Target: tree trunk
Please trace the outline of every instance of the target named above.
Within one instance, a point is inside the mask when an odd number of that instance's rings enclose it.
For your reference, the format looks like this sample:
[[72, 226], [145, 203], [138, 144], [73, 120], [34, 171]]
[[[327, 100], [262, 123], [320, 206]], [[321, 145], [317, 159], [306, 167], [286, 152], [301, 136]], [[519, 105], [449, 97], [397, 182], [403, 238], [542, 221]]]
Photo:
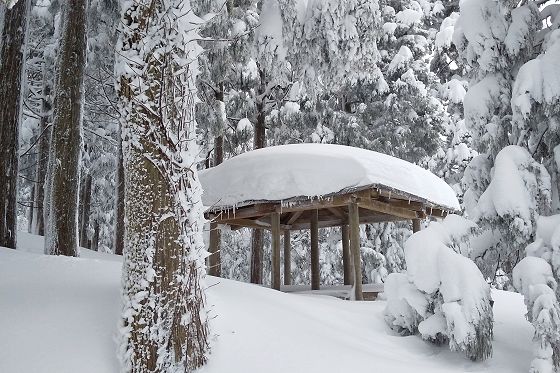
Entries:
[[45, 184], [47, 179], [47, 175], [49, 151], [49, 145], [51, 137], [51, 132], [52, 128], [49, 123], [49, 119], [51, 115], [52, 105], [51, 93], [52, 89], [52, 78], [47, 75], [51, 70], [46, 68], [43, 71], [43, 84], [41, 105], [40, 132], [40, 138], [37, 145], [38, 149], [36, 172], [36, 183], [34, 191], [34, 200], [36, 206], [34, 210], [34, 226], [33, 233], [39, 235], [43, 236], [45, 227], [44, 224], [44, 212]]
[[[252, 229], [251, 248], [251, 283], [262, 284], [263, 268], [263, 259], [264, 244], [263, 229]], [[264, 148], [266, 146], [265, 129], [265, 121], [264, 102], [258, 100], [257, 105], [257, 121], [255, 125], [254, 138], [254, 149]]]
[[256, 284], [262, 284], [263, 272], [263, 249], [264, 245], [263, 240], [263, 229], [252, 229], [251, 246], [251, 251], [250, 282]]
[[[87, 244], [87, 233], [89, 225], [89, 221], [91, 208], [92, 179], [91, 174], [87, 174], [84, 181], [83, 186], [84, 190], [83, 194], [83, 198], [80, 202], [82, 208], [81, 215], [80, 236], [80, 246], [84, 248]], [[97, 220], [96, 221], [97, 229], [99, 225]]]
[[19, 158], [19, 131], [21, 116], [21, 96], [25, 57], [25, 47], [30, 0], [21, 0], [10, 9], [6, 9], [4, 15], [4, 24], [0, 44], [0, 246], [16, 249], [17, 224], [17, 189]]
[[94, 227], [94, 233], [92, 239], [91, 246], [91, 250], [96, 251], [98, 251], [99, 240], [100, 232], [100, 227], [99, 220], [95, 220]]
[[118, 150], [117, 171], [117, 188], [116, 205], [115, 228], [114, 252], [118, 255], [123, 255], [124, 246], [125, 218], [125, 208], [124, 204], [125, 190], [125, 186], [124, 163], [123, 158], [122, 135], [122, 125], [119, 128]]
[[45, 244], [45, 253], [53, 255], [59, 255], [78, 256], [78, 231], [79, 181], [80, 159], [82, 135], [82, 110], [84, 71], [86, 62], [86, 46], [87, 0], [68, 0], [65, 4], [65, 10], [57, 69], [57, 78], [54, 107], [54, 115], [49, 164], [50, 181], [49, 196], [49, 206]]
[[126, 4], [130, 7], [124, 10], [117, 55], [117, 66], [122, 66], [119, 79], [120, 112], [124, 138], [123, 144], [125, 187], [125, 222], [123, 276], [123, 306], [120, 353], [125, 371], [135, 373], [164, 372], [191, 372], [205, 363], [208, 349], [208, 329], [204, 295], [201, 279], [204, 275], [203, 212], [200, 184], [197, 177], [195, 165], [199, 152], [196, 142], [196, 124], [194, 120], [195, 90], [195, 73], [190, 63], [197, 59], [196, 36], [192, 26], [200, 22], [193, 14], [188, 0], [140, 0]]

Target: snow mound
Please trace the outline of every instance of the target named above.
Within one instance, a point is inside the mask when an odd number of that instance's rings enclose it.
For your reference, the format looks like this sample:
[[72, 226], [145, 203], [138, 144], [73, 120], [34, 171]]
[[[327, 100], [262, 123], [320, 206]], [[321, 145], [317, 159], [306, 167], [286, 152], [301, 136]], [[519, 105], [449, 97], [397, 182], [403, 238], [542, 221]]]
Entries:
[[464, 352], [471, 360], [480, 360], [488, 358], [492, 354], [493, 314], [490, 304], [490, 288], [475, 263], [454, 250], [463, 242], [470, 231], [476, 227], [474, 223], [456, 215], [450, 215], [440, 223], [433, 223], [426, 229], [412, 235], [405, 244], [405, 254], [408, 274], [392, 274], [387, 277], [385, 292], [387, 299], [387, 306], [385, 312], [385, 319], [392, 328], [403, 334], [414, 334], [418, 331], [424, 339], [440, 344], [448, 342], [451, 350]]
[[332, 144], [293, 144], [266, 148], [248, 152], [232, 158], [217, 166], [200, 172], [200, 178], [204, 191], [202, 199], [205, 206], [220, 207], [238, 206], [255, 201], [280, 201], [298, 197], [319, 197], [346, 190], [363, 187], [383, 187], [416, 197], [431, 204], [452, 210], [460, 210], [456, 195], [452, 188], [441, 179], [425, 169], [400, 159], [368, 150]]

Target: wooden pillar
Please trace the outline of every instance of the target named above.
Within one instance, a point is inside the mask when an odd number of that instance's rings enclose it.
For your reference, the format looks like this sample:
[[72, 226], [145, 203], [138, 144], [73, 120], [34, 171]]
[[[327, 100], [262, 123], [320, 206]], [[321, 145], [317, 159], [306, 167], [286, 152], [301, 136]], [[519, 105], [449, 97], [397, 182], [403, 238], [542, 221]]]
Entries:
[[271, 286], [273, 289], [280, 290], [281, 279], [280, 272], [280, 214], [276, 212], [271, 215], [272, 251], [271, 280]]
[[413, 233], [415, 233], [421, 230], [421, 220], [419, 219], [414, 219], [412, 220], [413, 226]]
[[221, 266], [220, 243], [220, 239], [221, 233], [216, 222], [210, 222], [209, 252], [210, 254], [208, 260], [208, 264], [209, 268], [208, 270], [208, 274], [213, 276], [220, 277], [221, 275]]
[[318, 210], [312, 210], [311, 213], [311, 263], [311, 290], [319, 290], [320, 286], [320, 275], [319, 256], [318, 229]]
[[344, 225], [341, 227], [342, 231], [342, 254], [344, 278], [344, 285], [353, 285], [353, 271], [351, 255], [350, 250], [349, 233], [349, 229], [348, 225]]
[[349, 228], [350, 250], [352, 254], [354, 271], [354, 280], [355, 300], [363, 300], [362, 285], [361, 263], [360, 256], [360, 241], [359, 218], [359, 209], [357, 203], [354, 202], [349, 205]]
[[290, 235], [290, 231], [285, 229], [284, 234], [284, 285], [291, 285], [291, 250]]

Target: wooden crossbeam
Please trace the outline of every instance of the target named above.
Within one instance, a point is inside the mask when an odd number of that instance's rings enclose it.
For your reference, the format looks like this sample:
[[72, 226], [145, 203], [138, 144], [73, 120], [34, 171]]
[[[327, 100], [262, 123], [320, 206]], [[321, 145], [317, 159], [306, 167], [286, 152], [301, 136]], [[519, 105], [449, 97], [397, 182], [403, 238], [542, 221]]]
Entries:
[[357, 204], [360, 208], [362, 208], [373, 211], [406, 219], [416, 219], [419, 217], [416, 211], [400, 207], [394, 206], [390, 204], [378, 201], [379, 200], [359, 200]]

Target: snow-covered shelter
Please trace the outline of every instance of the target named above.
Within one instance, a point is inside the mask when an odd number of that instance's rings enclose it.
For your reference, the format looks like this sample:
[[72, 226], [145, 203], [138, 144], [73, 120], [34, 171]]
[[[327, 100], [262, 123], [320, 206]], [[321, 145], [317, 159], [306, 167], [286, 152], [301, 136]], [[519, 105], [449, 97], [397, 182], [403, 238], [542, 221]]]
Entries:
[[200, 172], [200, 179], [204, 191], [202, 199], [206, 209], [206, 218], [211, 221], [209, 268], [220, 266], [218, 225], [227, 225], [234, 229], [245, 227], [270, 230], [272, 237], [272, 288], [281, 289], [281, 234], [284, 238], [284, 285], [291, 285], [290, 230], [311, 229], [311, 288], [318, 291], [320, 283], [318, 230], [325, 227], [342, 227], [344, 284], [354, 285], [356, 299], [363, 298], [361, 281], [354, 282], [354, 278], [361, 279], [359, 224], [411, 220], [415, 231], [420, 229], [420, 221], [428, 216], [443, 217], [460, 209], [456, 194], [450, 186], [429, 171], [406, 161], [380, 153], [352, 147], [328, 144], [293, 144], [259, 149], [236, 156], [215, 167]]

